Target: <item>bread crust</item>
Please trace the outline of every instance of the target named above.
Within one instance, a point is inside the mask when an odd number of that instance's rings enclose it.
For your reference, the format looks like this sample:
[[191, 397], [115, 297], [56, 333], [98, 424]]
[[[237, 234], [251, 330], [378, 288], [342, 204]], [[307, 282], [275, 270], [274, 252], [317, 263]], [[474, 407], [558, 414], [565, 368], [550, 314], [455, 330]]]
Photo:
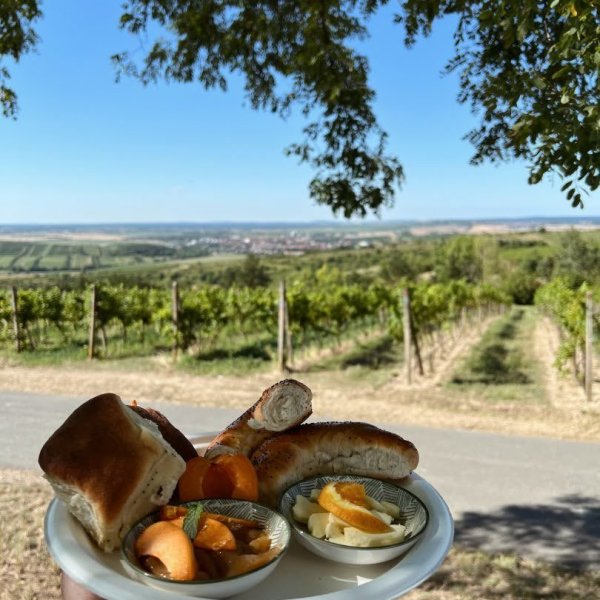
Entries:
[[418, 451], [412, 443], [396, 434], [363, 422], [321, 422], [302, 425], [267, 440], [257, 448], [251, 457], [258, 475], [260, 500], [275, 507], [282, 493], [291, 485], [306, 478], [322, 475], [342, 474], [366, 476], [380, 479], [395, 480], [404, 478], [417, 467], [419, 460]]
[[250, 456], [255, 449], [268, 439], [278, 432], [293, 428], [306, 420], [312, 413], [312, 393], [309, 387], [295, 379], [286, 379], [275, 384], [263, 391], [259, 400], [228, 426], [217, 436], [211, 441], [206, 450], [205, 456], [210, 457], [225, 453], [241, 453]]

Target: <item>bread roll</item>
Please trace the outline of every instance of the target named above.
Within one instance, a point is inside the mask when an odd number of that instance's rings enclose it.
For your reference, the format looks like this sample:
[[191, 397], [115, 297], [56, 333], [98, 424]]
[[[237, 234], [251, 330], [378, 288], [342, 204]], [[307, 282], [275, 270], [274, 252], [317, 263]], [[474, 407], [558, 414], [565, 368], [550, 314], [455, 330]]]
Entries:
[[109, 552], [118, 548], [123, 537], [135, 522], [169, 500], [185, 467], [185, 462], [162, 437], [156, 424], [141, 417], [128, 407], [114, 394], [102, 394], [84, 403], [76, 409], [45, 443], [39, 455], [39, 464], [58, 497], [65, 502], [69, 510], [80, 522], [102, 549]]
[[259, 500], [275, 507], [282, 493], [293, 484], [307, 478], [322, 475], [340, 474], [366, 476], [380, 479], [397, 480], [406, 476], [417, 467], [419, 458], [418, 451], [412, 443], [395, 434], [365, 423], [355, 422], [330, 422], [305, 424], [267, 440], [252, 454], [251, 459], [256, 468], [259, 484]]
[[226, 453], [242, 453], [248, 456], [263, 442], [277, 432], [284, 431], [301, 423], [312, 414], [312, 392], [307, 386], [293, 379], [286, 379], [275, 384], [264, 391], [258, 401], [214, 439], [210, 443], [204, 455], [210, 457]]

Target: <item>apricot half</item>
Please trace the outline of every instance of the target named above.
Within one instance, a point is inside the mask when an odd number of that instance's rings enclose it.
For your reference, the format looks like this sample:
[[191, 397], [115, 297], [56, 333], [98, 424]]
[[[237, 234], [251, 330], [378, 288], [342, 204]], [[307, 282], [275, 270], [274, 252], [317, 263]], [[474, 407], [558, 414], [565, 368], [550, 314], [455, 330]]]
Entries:
[[178, 483], [178, 492], [180, 500], [184, 502], [206, 498], [231, 497], [233, 487], [228, 474], [221, 467], [204, 457], [198, 456], [187, 461], [185, 471], [181, 476]]
[[135, 552], [138, 558], [152, 557], [160, 561], [165, 567], [170, 579], [186, 581], [195, 579], [197, 572], [197, 563], [194, 552], [194, 548], [190, 539], [181, 528], [168, 521], [159, 521], [147, 526], [135, 542]]
[[234, 499], [240, 499], [254, 501], [258, 500], [258, 480], [255, 468], [249, 458], [242, 454], [223, 454], [212, 458], [213, 462], [225, 471], [233, 487], [230, 497]]

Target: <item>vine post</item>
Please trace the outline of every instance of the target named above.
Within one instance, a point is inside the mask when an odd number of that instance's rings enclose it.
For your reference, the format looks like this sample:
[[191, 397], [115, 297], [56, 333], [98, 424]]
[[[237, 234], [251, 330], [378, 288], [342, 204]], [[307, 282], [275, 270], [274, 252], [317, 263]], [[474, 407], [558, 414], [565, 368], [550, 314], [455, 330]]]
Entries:
[[178, 354], [179, 346], [179, 326], [180, 304], [178, 281], [173, 281], [172, 284], [171, 302], [172, 312], [172, 322], [174, 335], [173, 348], [172, 347], [173, 358], [176, 359]]
[[18, 303], [18, 295], [17, 288], [13, 285], [10, 289], [10, 293], [12, 313], [12, 317], [13, 329], [15, 341], [15, 348], [17, 353], [21, 352], [21, 336], [19, 324]]
[[584, 381], [586, 398], [588, 402], [592, 401], [593, 364], [593, 321], [594, 305], [591, 291], [587, 291], [585, 299], [585, 364]]
[[95, 355], [95, 344], [96, 322], [96, 314], [97, 310], [96, 303], [96, 286], [94, 283], [91, 287], [90, 310], [89, 328], [88, 335], [88, 360], [92, 360]]
[[404, 288], [402, 291], [403, 319], [403, 331], [404, 353], [404, 357], [406, 372], [407, 383], [411, 385], [411, 373], [412, 351], [412, 333], [410, 307], [410, 297], [408, 288]]
[[287, 333], [287, 324], [286, 315], [287, 311], [286, 292], [285, 280], [281, 280], [279, 286], [278, 313], [278, 350], [277, 354], [278, 360], [278, 367], [281, 372], [285, 372], [286, 368], [286, 363], [288, 358], [286, 349]]
[[286, 348], [287, 362], [290, 367], [293, 365], [293, 351], [291, 331], [290, 327], [289, 310], [289, 306], [287, 300], [287, 294], [285, 300], [285, 315], [284, 313], [285, 328]]
[[419, 338], [415, 330], [414, 323], [412, 316], [412, 312], [409, 310], [409, 320], [411, 333], [411, 337], [414, 347], [416, 361], [418, 369], [419, 375], [424, 376], [424, 370], [423, 363], [420, 350]]

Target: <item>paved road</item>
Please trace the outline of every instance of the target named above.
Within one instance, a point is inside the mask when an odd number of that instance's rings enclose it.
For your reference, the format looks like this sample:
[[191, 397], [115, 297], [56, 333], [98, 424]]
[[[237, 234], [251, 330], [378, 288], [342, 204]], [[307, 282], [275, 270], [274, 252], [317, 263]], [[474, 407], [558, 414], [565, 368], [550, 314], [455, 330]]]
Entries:
[[[420, 451], [421, 461], [418, 472], [437, 488], [446, 500], [456, 520], [456, 539], [462, 545], [492, 551], [514, 551], [524, 556], [556, 562], [566, 566], [600, 569], [600, 444], [495, 435], [475, 432], [442, 430], [386, 424], [386, 428], [397, 432], [414, 442]], [[37, 455], [42, 444], [84, 398], [65, 398], [0, 391], [0, 467], [37, 469]], [[218, 430], [238, 416], [239, 411], [203, 408], [169, 404], [155, 404], [157, 408], [186, 434]]]

